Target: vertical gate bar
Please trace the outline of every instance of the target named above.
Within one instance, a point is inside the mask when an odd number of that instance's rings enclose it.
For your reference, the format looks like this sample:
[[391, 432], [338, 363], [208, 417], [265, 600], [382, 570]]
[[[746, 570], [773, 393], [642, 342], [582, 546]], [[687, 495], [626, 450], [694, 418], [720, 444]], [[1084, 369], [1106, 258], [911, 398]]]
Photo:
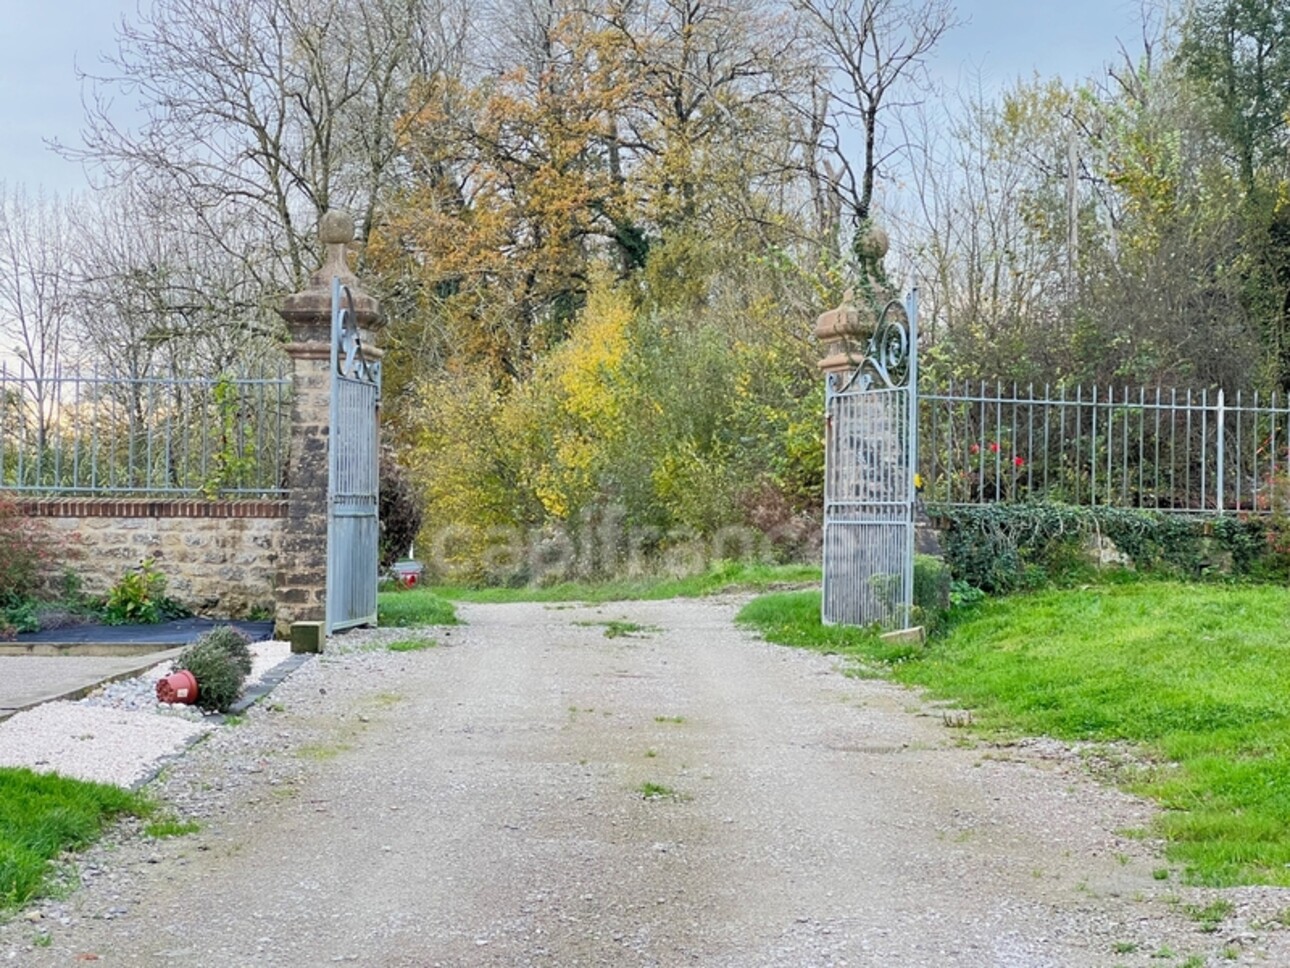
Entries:
[[[82, 483], [80, 472], [83, 431], [79, 428], [74, 431], [73, 444], [73, 455], [72, 482], [73, 486], [79, 489]], [[84, 419], [81, 408], [82, 404], [80, 385], [81, 375], [79, 369], [73, 376], [73, 401], [74, 412], [79, 415], [78, 419]], [[0, 473], [0, 483], [4, 476]]]
[[1012, 453], [1009, 459], [1011, 483], [1010, 499], [1015, 500], [1017, 491], [1018, 477], [1017, 466], [1014, 459], [1017, 455], [1017, 424], [1018, 390], [1016, 382], [1014, 380], [1010, 404], [1011, 416], [1011, 425], [1010, 442]]
[[[58, 427], [62, 422], [62, 382], [56, 366], [55, 374], [52, 415], [58, 415], [58, 421], [51, 420], [51, 427]], [[55, 441], [53, 447], [53, 476], [51, 483], [54, 487], [58, 486], [62, 478], [62, 450], [61, 441]]]
[[1095, 382], [1092, 388], [1091, 401], [1091, 422], [1090, 445], [1089, 449], [1091, 478], [1090, 483], [1090, 505], [1094, 506], [1098, 503], [1097, 480], [1097, 474], [1098, 460], [1096, 451], [1098, 439], [1098, 386]]
[[[946, 494], [945, 499], [947, 503], [954, 503], [955, 496], [954, 489], [955, 480], [954, 445], [954, 429], [955, 405], [952, 399], [944, 402], [946, 418], [945, 448], [946, 452]], [[954, 380], [950, 379], [948, 396], [953, 397]]]
[[999, 439], [1002, 435], [1002, 405], [1003, 393], [1001, 381], [996, 381], [994, 401], [994, 428], [992, 436], [994, 463], [994, 500], [999, 501], [1002, 483], [1001, 462], [1002, 445]]
[[1106, 460], [1105, 479], [1106, 497], [1105, 504], [1109, 506], [1114, 503], [1114, 481], [1113, 476], [1114, 458], [1113, 451], [1115, 440], [1115, 422], [1118, 416], [1115, 401], [1113, 384], [1108, 384], [1106, 405], [1108, 412], [1106, 424]]
[[340, 417], [339, 382], [339, 349], [341, 330], [341, 285], [339, 277], [332, 277], [332, 303], [329, 372], [330, 395], [329, 406], [327, 509], [328, 519], [326, 542], [327, 566], [325, 584], [325, 634], [331, 635], [335, 626], [336, 610], [335, 606], [336, 586], [336, 530], [335, 508], [339, 458], [336, 436]]
[[1129, 389], [1126, 384], [1122, 391], [1122, 461], [1121, 498], [1122, 505], [1128, 506], [1129, 501], [1129, 430], [1130, 418]]
[[1215, 484], [1216, 490], [1217, 509], [1220, 514], [1224, 512], [1225, 458], [1225, 403], [1224, 390], [1220, 387], [1217, 392], [1216, 411], [1217, 433], [1216, 449], [1217, 475]]
[[1075, 482], [1075, 503], [1080, 504], [1080, 488], [1082, 481], [1082, 423], [1083, 411], [1082, 384], [1078, 384], [1075, 403], [1075, 457], [1073, 467]]
[[981, 380], [980, 384], [979, 403], [979, 420], [977, 429], [978, 445], [977, 463], [978, 477], [978, 503], [985, 503], [985, 463], [987, 459], [986, 439], [985, 430], [987, 420], [986, 413], [985, 380]]
[[1139, 386], [1139, 433], [1138, 456], [1138, 495], [1136, 506], [1140, 508], [1144, 507], [1144, 471], [1146, 460], [1145, 421], [1146, 408], [1145, 399], [1145, 387]]
[[1028, 406], [1026, 464], [1026, 487], [1028, 497], [1033, 495], [1034, 430], [1034, 408], [1035, 402], [1033, 381], [1028, 386]]
[[1193, 422], [1193, 413], [1194, 407], [1192, 389], [1187, 389], [1186, 432], [1184, 443], [1185, 449], [1185, 466], [1187, 475], [1186, 506], [1188, 510], [1194, 510], [1192, 492], [1193, 470], [1192, 442]]
[[831, 501], [834, 491], [833, 473], [836, 462], [836, 443], [834, 438], [833, 401], [833, 378], [827, 372], [824, 376], [825, 386], [824, 402], [825, 446], [824, 492], [824, 514], [822, 544], [821, 622], [826, 625], [830, 624], [832, 583], [837, 577], [830, 560], [832, 529], [832, 512]]
[[1208, 464], [1209, 455], [1208, 442], [1208, 428], [1210, 413], [1208, 398], [1208, 387], [1202, 390], [1201, 407], [1201, 421], [1200, 486], [1200, 509], [1205, 510], [1209, 507], [1208, 486], [1210, 480]]
[[[1277, 394], [1274, 390], [1272, 397], [1271, 418], [1271, 427], [1269, 437], [1269, 452], [1270, 458], [1269, 477], [1274, 478], [1277, 472], [1277, 444], [1276, 440], [1277, 422]], [[1290, 403], [1290, 397], [1287, 397], [1287, 403]]]
[[918, 289], [915, 285], [908, 293], [906, 311], [909, 329], [909, 355], [907, 399], [908, 415], [907, 422], [908, 432], [907, 453], [905, 457], [905, 484], [906, 506], [904, 510], [905, 525], [904, 560], [904, 604], [903, 627], [909, 628], [912, 624], [915, 536], [915, 523], [914, 510], [916, 498], [914, 475], [918, 465], [918, 436], [917, 413], [918, 373]]
[[1257, 510], [1257, 500], [1259, 488], [1258, 466], [1259, 455], [1260, 422], [1259, 393], [1255, 390], [1252, 405], [1253, 409], [1251, 425], [1252, 435], [1251, 468], [1250, 482], [1251, 486], [1250, 494], [1251, 510]]
[[[1065, 451], [1066, 388], [1065, 382], [1060, 386], [1060, 399], [1058, 403], [1057, 411], [1059, 418], [1058, 453], [1063, 455]], [[1048, 492], [1048, 465], [1052, 456], [1052, 451], [1049, 445], [1048, 436], [1048, 426], [1046, 418], [1045, 429], [1045, 492]], [[1061, 471], [1061, 460], [1059, 456], [1057, 470], [1059, 476]]]

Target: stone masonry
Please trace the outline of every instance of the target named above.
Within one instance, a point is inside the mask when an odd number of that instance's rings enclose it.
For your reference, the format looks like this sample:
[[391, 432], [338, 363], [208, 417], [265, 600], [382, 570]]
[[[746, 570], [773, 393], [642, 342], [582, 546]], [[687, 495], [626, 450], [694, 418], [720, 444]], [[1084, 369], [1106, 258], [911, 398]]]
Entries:
[[196, 612], [236, 618], [272, 613], [276, 536], [287, 506], [283, 501], [212, 502], [196, 500], [43, 499], [19, 501], [23, 514], [40, 518], [65, 555], [66, 565], [80, 577], [86, 594], [104, 595], [129, 569], [151, 559], [167, 579], [167, 594]]
[[279, 533], [277, 549], [275, 635], [288, 639], [293, 623], [326, 621], [328, 497], [328, 449], [331, 387], [331, 289], [333, 276], [351, 289], [354, 313], [363, 336], [364, 352], [374, 359], [378, 356], [371, 333], [380, 323], [379, 302], [360, 290], [347, 262], [346, 251], [355, 234], [352, 218], [339, 212], [328, 212], [320, 223], [320, 236], [327, 249], [326, 259], [305, 289], [286, 298], [280, 311], [293, 337], [286, 350], [292, 362], [295, 392], [286, 482], [289, 494], [286, 518]]

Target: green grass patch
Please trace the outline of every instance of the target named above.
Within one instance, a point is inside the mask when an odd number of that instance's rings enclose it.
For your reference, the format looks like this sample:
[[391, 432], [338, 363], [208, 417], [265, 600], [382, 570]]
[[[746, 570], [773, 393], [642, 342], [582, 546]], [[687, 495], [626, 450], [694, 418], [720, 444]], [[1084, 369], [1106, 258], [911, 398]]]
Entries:
[[679, 792], [668, 786], [650, 781], [639, 784], [636, 790], [646, 800], [654, 801], [668, 799], [676, 801], [681, 801], [690, 799], [688, 795]]
[[701, 574], [680, 578], [645, 576], [593, 583], [569, 582], [543, 587], [497, 588], [465, 588], [453, 586], [434, 586], [432, 593], [450, 601], [482, 603], [545, 602], [600, 602], [700, 597], [738, 590], [762, 591], [778, 587], [816, 583], [820, 581], [820, 567], [813, 565], [778, 565], [723, 562]]
[[846, 655], [972, 710], [977, 726], [1001, 735], [1049, 735], [1063, 740], [1128, 741], [1140, 751], [1137, 764], [1122, 771], [1121, 780], [1131, 790], [1154, 798], [1164, 809], [1158, 824], [1168, 842], [1167, 857], [1181, 866], [1188, 882], [1218, 886], [1245, 883], [1290, 884], [1290, 590], [1282, 587], [1146, 582], [1050, 591], [989, 600], [957, 619], [949, 633], [922, 649], [886, 645], [864, 630], [824, 628], [819, 621], [819, 593], [767, 596], [746, 606], [739, 618], [772, 641]]
[[183, 836], [197, 832], [201, 829], [201, 825], [194, 821], [180, 821], [172, 818], [148, 823], [143, 830], [147, 836], [157, 839], [162, 839]]
[[387, 650], [393, 652], [411, 652], [429, 649], [435, 647], [437, 643], [433, 640], [421, 638], [416, 639], [411, 639], [395, 641], [387, 645]]
[[414, 589], [378, 592], [378, 625], [388, 627], [415, 627], [437, 625], [455, 625], [459, 623], [454, 605], [430, 589]]
[[147, 800], [140, 795], [110, 785], [78, 781], [54, 775], [38, 774], [24, 768], [0, 768], [0, 908], [17, 906], [38, 895], [45, 885], [50, 861], [64, 851], [83, 847], [97, 838], [107, 823], [121, 815], [147, 816], [151, 808]]
[[1220, 925], [1234, 911], [1234, 905], [1229, 901], [1222, 898], [1204, 906], [1191, 904], [1184, 907], [1184, 911], [1188, 917], [1200, 925], [1200, 930], [1205, 933], [1215, 933]]
[[883, 666], [905, 660], [919, 653], [920, 647], [910, 643], [886, 643], [873, 630], [850, 626], [824, 626], [821, 620], [821, 592], [817, 590], [774, 593], [757, 598], [743, 608], [737, 618], [738, 624], [756, 629], [769, 641], [832, 655], [840, 655], [855, 660], [859, 669], [870, 669], [875, 662]]

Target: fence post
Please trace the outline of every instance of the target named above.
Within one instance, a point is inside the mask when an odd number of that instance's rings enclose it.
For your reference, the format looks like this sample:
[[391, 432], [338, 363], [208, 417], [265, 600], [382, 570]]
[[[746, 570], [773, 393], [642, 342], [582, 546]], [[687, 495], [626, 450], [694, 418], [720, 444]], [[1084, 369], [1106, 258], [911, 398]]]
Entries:
[[1221, 514], [1224, 510], [1225, 470], [1225, 402], [1224, 391], [1221, 387], [1217, 392], [1216, 412], [1217, 426], [1217, 474], [1216, 478], [1217, 498], [1217, 510]]
[[275, 578], [275, 633], [278, 638], [290, 638], [290, 627], [297, 622], [326, 622], [329, 506], [328, 501], [329, 451], [333, 374], [331, 370], [332, 312], [332, 279], [337, 277], [352, 290], [356, 320], [362, 330], [374, 328], [380, 317], [378, 300], [360, 291], [346, 260], [346, 251], [354, 236], [354, 221], [346, 214], [329, 211], [320, 220], [319, 231], [327, 253], [323, 264], [302, 291], [287, 296], [278, 312], [287, 323], [292, 340], [285, 348], [290, 359], [294, 392], [289, 446], [285, 470], [288, 510], [277, 548], [278, 560]]

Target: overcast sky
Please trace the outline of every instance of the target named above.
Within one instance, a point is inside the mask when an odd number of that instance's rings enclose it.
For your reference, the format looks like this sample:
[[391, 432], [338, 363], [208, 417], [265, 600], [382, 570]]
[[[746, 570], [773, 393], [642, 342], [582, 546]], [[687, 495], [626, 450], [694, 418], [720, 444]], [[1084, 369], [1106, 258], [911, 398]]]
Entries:
[[[114, 49], [114, 27], [121, 16], [135, 13], [137, 0], [0, 0], [0, 14], [8, 39], [0, 65], [0, 182], [64, 192], [85, 186], [80, 167], [64, 161], [45, 147], [44, 138], [77, 143], [82, 114], [81, 89], [74, 69], [94, 70], [102, 52]], [[988, 90], [1037, 71], [1074, 80], [1099, 72], [1104, 64], [1116, 58], [1118, 39], [1132, 50], [1138, 49], [1138, 0], [958, 0], [959, 14], [970, 22], [945, 36], [933, 67], [948, 89], [978, 74]]]

